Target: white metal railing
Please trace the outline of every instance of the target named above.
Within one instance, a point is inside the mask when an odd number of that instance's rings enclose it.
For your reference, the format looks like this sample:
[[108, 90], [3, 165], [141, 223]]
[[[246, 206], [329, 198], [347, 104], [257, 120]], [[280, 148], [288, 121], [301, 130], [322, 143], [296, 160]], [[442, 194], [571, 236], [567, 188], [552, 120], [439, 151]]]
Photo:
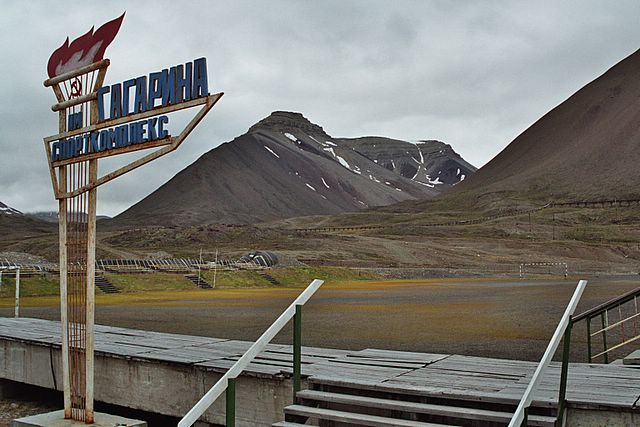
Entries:
[[310, 298], [320, 287], [325, 282], [317, 279], [312, 281], [309, 285], [272, 324], [244, 354], [210, 389], [178, 423], [178, 427], [185, 427], [192, 426], [217, 399], [227, 388], [230, 379], [235, 379], [249, 364], [256, 356], [264, 350], [269, 343], [294, 316], [296, 313], [296, 307], [304, 305]]
[[566, 330], [570, 325], [572, 316], [587, 284], [587, 280], [580, 280], [568, 305], [552, 337], [542, 358], [539, 363], [525, 392], [509, 424], [509, 427], [520, 427], [525, 419], [525, 412], [528, 408], [533, 400], [533, 396], [542, 379], [544, 373], [549, 366], [561, 340]]
[[[640, 315], [638, 300], [640, 296], [640, 288], [636, 288], [615, 298], [586, 311], [575, 317], [574, 322], [585, 320], [587, 333], [588, 363], [590, 363], [602, 356], [604, 363], [609, 363], [609, 359], [610, 353], [620, 348], [636, 341], [640, 339], [640, 331], [638, 326]], [[604, 350], [593, 355], [593, 338], [599, 337]], [[601, 329], [592, 333], [592, 320], [600, 317]], [[614, 316], [617, 310], [618, 322], [611, 318], [610, 314]], [[610, 346], [613, 341], [619, 340], [617, 344]]]

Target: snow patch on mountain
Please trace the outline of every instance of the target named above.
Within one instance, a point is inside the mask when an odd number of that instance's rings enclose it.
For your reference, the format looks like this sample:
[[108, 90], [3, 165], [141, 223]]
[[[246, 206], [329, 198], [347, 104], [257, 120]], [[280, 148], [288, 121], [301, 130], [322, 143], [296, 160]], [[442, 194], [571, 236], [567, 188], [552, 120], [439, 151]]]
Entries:
[[264, 148], [267, 150], [276, 157], [279, 158], [280, 158], [278, 154], [275, 153], [272, 149], [265, 145]]
[[343, 157], [337, 155], [335, 156], [341, 165], [350, 170], [351, 170], [351, 168], [349, 164]]
[[19, 211], [0, 202], [0, 214], [9, 215], [22, 215], [22, 212]]
[[298, 139], [293, 135], [291, 133], [285, 132], [284, 135], [286, 137], [292, 141], [294, 142], [298, 142]]

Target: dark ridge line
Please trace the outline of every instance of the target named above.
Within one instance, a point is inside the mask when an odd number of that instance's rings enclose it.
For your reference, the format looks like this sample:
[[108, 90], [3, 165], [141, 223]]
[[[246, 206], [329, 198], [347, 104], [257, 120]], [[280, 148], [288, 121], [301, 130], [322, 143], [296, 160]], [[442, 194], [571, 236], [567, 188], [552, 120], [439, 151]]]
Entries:
[[[594, 207], [605, 208], [618, 206], [623, 207], [631, 207], [633, 204], [640, 205], [640, 199], [600, 199], [598, 200], [568, 201], [566, 202], [550, 202], [543, 206], [531, 209], [523, 210], [502, 214], [482, 217], [476, 219], [424, 224], [411, 225], [411, 227], [422, 228], [478, 224], [487, 222], [498, 219], [517, 216], [540, 211], [545, 209], [559, 207], [570, 207], [583, 208]], [[296, 232], [322, 232], [372, 230], [376, 230], [389, 229], [398, 226], [407, 226], [404, 224], [396, 224], [385, 226], [356, 226], [334, 227], [302, 228], [290, 229]]]

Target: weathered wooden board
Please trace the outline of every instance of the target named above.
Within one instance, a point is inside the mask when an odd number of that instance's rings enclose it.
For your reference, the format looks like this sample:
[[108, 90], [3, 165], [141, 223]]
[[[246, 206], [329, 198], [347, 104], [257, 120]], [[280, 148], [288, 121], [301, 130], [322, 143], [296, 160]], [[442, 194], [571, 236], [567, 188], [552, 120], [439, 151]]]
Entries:
[[[302, 347], [302, 374], [314, 382], [425, 396], [451, 397], [462, 400], [475, 400], [513, 404], [521, 398], [537, 365], [535, 362], [497, 359], [467, 356], [368, 349], [356, 351]], [[200, 369], [224, 372], [232, 366], [253, 343], [245, 341], [172, 334], [97, 325], [95, 339], [97, 352], [103, 357], [125, 357], [138, 360], [190, 366]], [[622, 365], [570, 364], [567, 396], [570, 403], [584, 407], [604, 407], [635, 408], [635, 404], [640, 398], [640, 369], [626, 368]], [[60, 346], [60, 322], [27, 318], [0, 318], [0, 339], [17, 340], [44, 346]], [[292, 375], [292, 346], [271, 343], [247, 368], [245, 374], [279, 378]], [[556, 406], [561, 364], [554, 362], [543, 378], [534, 400], [535, 406]]]
[[429, 364], [443, 359], [450, 356], [445, 354], [435, 354], [429, 353], [409, 352], [388, 350], [372, 349], [365, 349], [360, 351], [350, 352], [348, 357], [359, 357], [379, 360], [402, 361]]

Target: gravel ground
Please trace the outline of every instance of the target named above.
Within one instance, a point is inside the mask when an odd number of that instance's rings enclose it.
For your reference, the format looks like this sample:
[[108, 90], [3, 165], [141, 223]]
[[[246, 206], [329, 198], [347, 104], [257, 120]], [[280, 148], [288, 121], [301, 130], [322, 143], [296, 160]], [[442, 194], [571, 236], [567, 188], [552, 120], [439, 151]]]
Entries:
[[46, 402], [36, 401], [28, 401], [8, 398], [6, 399], [0, 399], [0, 427], [10, 427], [12, 420], [18, 418], [26, 416], [49, 412], [60, 408]]

